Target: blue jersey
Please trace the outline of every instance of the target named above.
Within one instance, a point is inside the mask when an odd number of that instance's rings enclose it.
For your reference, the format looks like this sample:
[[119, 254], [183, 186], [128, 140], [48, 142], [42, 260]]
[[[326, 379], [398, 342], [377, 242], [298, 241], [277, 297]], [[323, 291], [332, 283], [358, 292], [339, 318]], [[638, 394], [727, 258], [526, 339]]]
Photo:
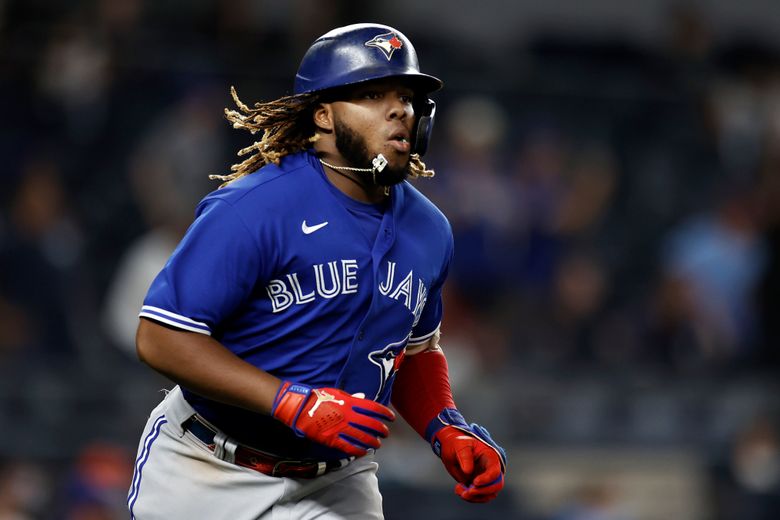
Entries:
[[[175, 328], [213, 336], [240, 358], [280, 378], [317, 387], [335, 387], [388, 404], [394, 376], [407, 346], [422, 343], [437, 333], [442, 315], [441, 292], [453, 251], [452, 231], [443, 213], [406, 181], [393, 187], [387, 207], [361, 203], [346, 196], [329, 182], [313, 150], [286, 156], [279, 165], [269, 165], [208, 195], [198, 206], [194, 222], [150, 288], [139, 315]], [[273, 418], [211, 401], [184, 389], [187, 399], [199, 413], [239, 441], [281, 455], [300, 457], [341, 456], [328, 448], [299, 437]]]

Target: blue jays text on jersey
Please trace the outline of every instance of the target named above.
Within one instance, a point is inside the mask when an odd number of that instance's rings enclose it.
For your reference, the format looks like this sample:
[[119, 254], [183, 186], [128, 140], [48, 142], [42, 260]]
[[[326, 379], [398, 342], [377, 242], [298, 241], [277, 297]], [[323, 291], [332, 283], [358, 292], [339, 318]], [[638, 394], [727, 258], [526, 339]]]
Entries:
[[[319, 298], [332, 298], [345, 294], [356, 294], [358, 290], [357, 276], [358, 262], [354, 259], [327, 262], [327, 270], [329, 274], [325, 274], [324, 264], [313, 265], [315, 284], [309, 293], [303, 290], [297, 273], [286, 274], [286, 279], [272, 279], [266, 288], [272, 305], [272, 312], [282, 312], [294, 304], [299, 305], [315, 302]], [[395, 284], [395, 276], [396, 262], [387, 261], [387, 279], [378, 286], [380, 293], [393, 299], [403, 302], [416, 318], [412, 326], [416, 326], [427, 298], [427, 289], [422, 279], [417, 279], [417, 290], [414, 294], [414, 272], [410, 270], [404, 278]], [[412, 298], [415, 293], [414, 308], [412, 308]]]
[[[362, 203], [348, 197], [330, 183], [312, 150], [284, 157], [279, 166], [269, 165], [207, 196], [197, 208], [195, 221], [150, 288], [140, 315], [181, 330], [210, 334], [240, 358], [280, 378], [319, 387], [331, 385], [388, 404], [394, 374], [401, 362], [406, 346], [424, 342], [437, 332], [442, 316], [441, 292], [453, 251], [451, 227], [441, 212], [406, 181], [393, 187], [387, 207]], [[211, 401], [184, 389], [186, 398], [201, 415], [241, 442], [289, 455], [322, 454], [322, 450], [306, 439], [301, 439], [271, 418]]]

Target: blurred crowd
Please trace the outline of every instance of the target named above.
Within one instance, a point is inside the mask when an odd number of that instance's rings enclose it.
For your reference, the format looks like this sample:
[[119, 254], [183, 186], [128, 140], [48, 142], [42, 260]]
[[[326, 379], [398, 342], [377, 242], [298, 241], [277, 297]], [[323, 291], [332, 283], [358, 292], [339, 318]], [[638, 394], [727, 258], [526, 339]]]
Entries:
[[[429, 38], [391, 20], [415, 42], [424, 70], [443, 78], [431, 151], [424, 159], [437, 175], [414, 183], [450, 217], [457, 248], [446, 294], [442, 344], [448, 353], [457, 401], [521, 459], [528, 446], [566, 449], [613, 446], [694, 452], [703, 490], [692, 518], [768, 520], [780, 516], [780, 347], [780, 49], [748, 37], [723, 41], [695, 8], [670, 8], [662, 44], [650, 49], [626, 38], [571, 38], [543, 33], [490, 59], [473, 49], [453, 52], [458, 42]], [[207, 175], [225, 172], [247, 140], [221, 119], [233, 84], [243, 99], [268, 100], [289, 92], [300, 55], [313, 38], [334, 26], [374, 17], [371, 7], [354, 1], [291, 2], [284, 8], [253, 1], [150, 2], [142, 0], [61, 2], [0, 0], [0, 435], [0, 520], [124, 518], [123, 506], [138, 434], [165, 381], [140, 365], [133, 354], [136, 318], [145, 290], [190, 223], [197, 200], [218, 186]], [[492, 509], [494, 517], [545, 520], [635, 520], [662, 518], [630, 505], [613, 484], [587, 473], [551, 505], [534, 507], [519, 480]], [[401, 427], [385, 463], [386, 513], [413, 519], [433, 503], [454, 506], [455, 497], [427, 487], [417, 460], [426, 446]], [[432, 499], [401, 506], [409, 492]], [[439, 517], [473, 518], [473, 508]]]

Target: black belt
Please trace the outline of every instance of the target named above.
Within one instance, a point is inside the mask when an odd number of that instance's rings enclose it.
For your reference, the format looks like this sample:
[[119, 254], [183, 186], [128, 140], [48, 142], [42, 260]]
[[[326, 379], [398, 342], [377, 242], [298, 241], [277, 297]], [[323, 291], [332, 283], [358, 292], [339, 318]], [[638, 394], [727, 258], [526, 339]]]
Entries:
[[344, 467], [352, 461], [355, 457], [329, 461], [299, 460], [291, 460], [271, 454], [237, 443], [225, 435], [205, 423], [197, 416], [193, 416], [185, 421], [182, 425], [183, 429], [191, 433], [208, 447], [220, 459], [275, 477], [306, 478], [314, 478]]

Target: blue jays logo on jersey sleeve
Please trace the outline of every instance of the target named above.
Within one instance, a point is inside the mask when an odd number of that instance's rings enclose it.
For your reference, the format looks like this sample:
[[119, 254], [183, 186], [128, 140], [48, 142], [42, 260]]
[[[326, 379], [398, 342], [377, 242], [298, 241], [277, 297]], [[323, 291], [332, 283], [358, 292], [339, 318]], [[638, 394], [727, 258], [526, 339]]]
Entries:
[[370, 352], [368, 356], [369, 361], [378, 367], [379, 371], [378, 373], [380, 381], [377, 392], [373, 399], [379, 402], [386, 402], [387, 395], [384, 395], [390, 391], [394, 377], [403, 360], [405, 351], [405, 346], [408, 338], [404, 338], [402, 341], [391, 343], [382, 349]]

